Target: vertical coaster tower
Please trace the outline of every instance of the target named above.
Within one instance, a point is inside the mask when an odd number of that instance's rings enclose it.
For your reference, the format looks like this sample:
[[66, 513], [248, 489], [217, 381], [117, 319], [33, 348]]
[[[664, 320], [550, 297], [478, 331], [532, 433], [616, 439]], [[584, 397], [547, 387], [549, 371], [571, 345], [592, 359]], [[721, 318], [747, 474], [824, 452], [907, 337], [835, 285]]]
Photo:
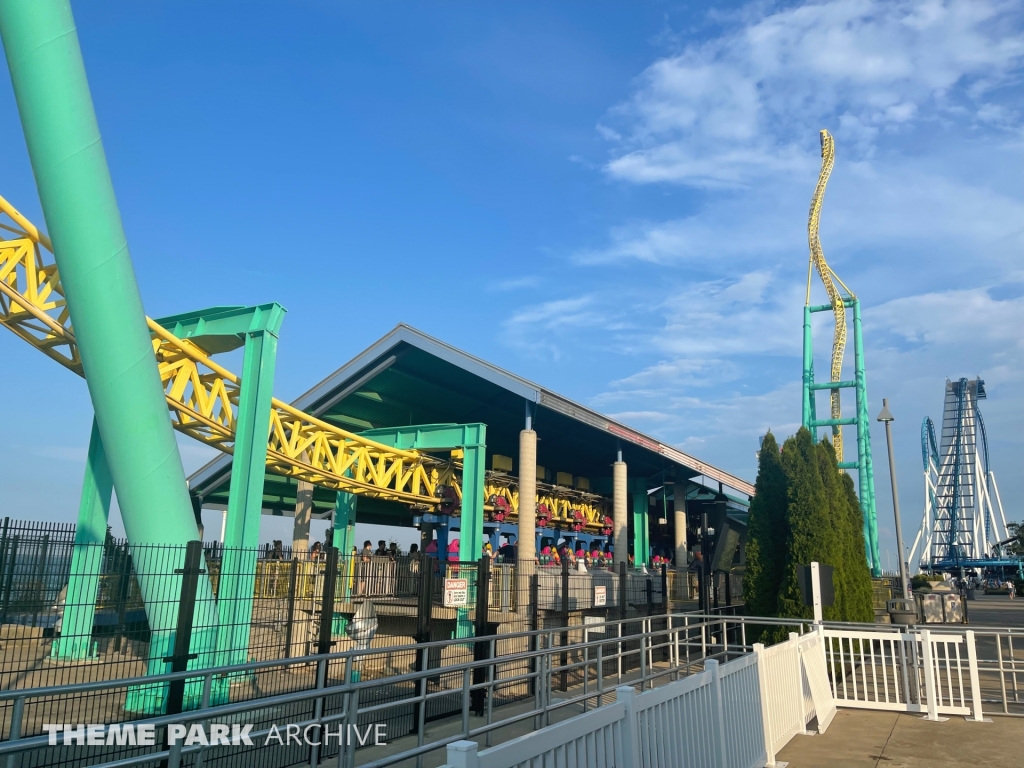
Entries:
[[922, 424], [922, 448], [925, 484], [925, 505], [922, 525], [910, 553], [910, 560], [927, 569], [957, 571], [961, 568], [1002, 564], [995, 548], [1007, 538], [1006, 522], [994, 474], [990, 468], [987, 436], [978, 401], [986, 398], [984, 381], [979, 378], [972, 380], [962, 378], [956, 381], [946, 380], [941, 437], [937, 444], [934, 422], [927, 416]]
[[[861, 322], [859, 300], [826, 263], [819, 237], [819, 221], [825, 190], [835, 159], [833, 138], [825, 129], [820, 134], [822, 162], [818, 182], [811, 202], [808, 226], [809, 258], [803, 329], [803, 388], [802, 423], [810, 432], [816, 442], [819, 427], [830, 427], [839, 468], [858, 470], [859, 499], [863, 518], [863, 531], [868, 564], [875, 576], [881, 575], [878, 543], [876, 510]], [[811, 313], [832, 311], [835, 321], [829, 381], [818, 383], [814, 380], [813, 350], [811, 324]], [[854, 361], [854, 380], [842, 380], [843, 361], [847, 339], [847, 309], [853, 309]], [[855, 426], [857, 434], [857, 461], [845, 461], [842, 426]], [[829, 304], [811, 305], [811, 281], [814, 270], [820, 276], [829, 300]], [[855, 389], [856, 416], [842, 417], [840, 393], [842, 389]], [[830, 394], [830, 413], [827, 419], [817, 419], [815, 398], [817, 390], [828, 390]]]

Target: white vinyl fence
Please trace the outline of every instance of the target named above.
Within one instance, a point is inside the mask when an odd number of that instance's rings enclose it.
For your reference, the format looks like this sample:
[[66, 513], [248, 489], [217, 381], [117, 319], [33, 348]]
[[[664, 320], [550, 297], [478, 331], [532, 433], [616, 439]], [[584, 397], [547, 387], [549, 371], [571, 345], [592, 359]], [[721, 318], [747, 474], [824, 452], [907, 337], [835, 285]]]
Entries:
[[815, 633], [801, 637], [798, 642], [799, 652], [801, 657], [803, 676], [805, 722], [810, 722], [812, 718], [817, 719], [817, 731], [824, 734], [835, 715], [837, 705], [832, 692], [825, 652], [825, 639], [820, 626]]
[[572, 768], [755, 768], [766, 764], [763, 704], [758, 669], [761, 656], [752, 654], [721, 664], [709, 659], [703, 672], [639, 694], [630, 685], [616, 688], [616, 703], [477, 753], [477, 743], [463, 740], [449, 746], [447, 760], [450, 768], [532, 768], [539, 765]]
[[812, 720], [823, 734], [835, 716], [837, 706], [926, 713], [931, 720], [942, 714], [973, 715], [976, 720], [982, 719], [974, 633], [936, 633], [926, 630], [912, 632], [834, 629], [817, 626], [812, 632], [769, 647], [755, 643], [754, 652], [722, 664], [708, 659], [702, 672], [639, 694], [630, 686], [617, 687], [615, 703], [477, 753], [477, 743], [464, 740], [448, 746], [449, 768], [748, 768], [776, 765], [776, 756], [795, 735], [807, 733]]
[[908, 632], [880, 632], [853, 630], [823, 629], [821, 633], [825, 643], [827, 668], [831, 671], [832, 692], [838, 706], [907, 712], [923, 712], [934, 721], [940, 714], [973, 715], [974, 720], [983, 720], [974, 632], [942, 633], [923, 630]]
[[836, 713], [836, 707], [829, 684], [822, 637], [819, 631], [801, 637], [792, 632], [788, 641], [766, 648], [760, 644], [754, 644], [754, 655], [758, 661], [757, 666], [763, 715], [764, 749], [767, 766], [775, 765], [775, 756], [795, 735], [808, 733], [807, 724], [816, 719], [818, 732], [824, 733]]

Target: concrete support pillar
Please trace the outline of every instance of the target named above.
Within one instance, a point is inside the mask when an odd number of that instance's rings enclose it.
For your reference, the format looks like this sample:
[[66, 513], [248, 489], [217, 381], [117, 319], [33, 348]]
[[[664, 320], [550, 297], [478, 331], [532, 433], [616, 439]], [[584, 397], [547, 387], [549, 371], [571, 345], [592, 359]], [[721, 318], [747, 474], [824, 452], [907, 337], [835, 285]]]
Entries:
[[687, 567], [687, 526], [686, 503], [685, 498], [681, 499], [677, 497], [674, 502], [674, 533], [675, 565], [678, 569]]
[[531, 561], [536, 559], [536, 505], [537, 495], [536, 462], [537, 433], [531, 429], [526, 429], [520, 432], [519, 465], [519, 501], [518, 505], [517, 558], [521, 561]]
[[299, 481], [297, 486], [292, 545], [293, 554], [308, 553], [310, 545], [309, 541], [310, 525], [313, 503], [313, 485], [307, 482]]
[[613, 464], [613, 533], [614, 563], [628, 562], [628, 552], [627, 487], [627, 464], [621, 460], [621, 450], [618, 454], [619, 459]]

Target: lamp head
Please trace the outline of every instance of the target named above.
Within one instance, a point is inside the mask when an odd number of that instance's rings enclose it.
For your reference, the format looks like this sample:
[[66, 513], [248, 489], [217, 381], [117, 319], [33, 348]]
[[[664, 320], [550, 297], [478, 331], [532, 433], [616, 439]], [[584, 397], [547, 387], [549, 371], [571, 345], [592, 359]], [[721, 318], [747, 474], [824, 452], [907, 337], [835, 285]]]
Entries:
[[877, 421], [882, 422], [890, 422], [894, 421], [894, 417], [888, 408], [887, 403], [887, 399], [883, 399], [883, 407], [881, 411], [877, 417]]

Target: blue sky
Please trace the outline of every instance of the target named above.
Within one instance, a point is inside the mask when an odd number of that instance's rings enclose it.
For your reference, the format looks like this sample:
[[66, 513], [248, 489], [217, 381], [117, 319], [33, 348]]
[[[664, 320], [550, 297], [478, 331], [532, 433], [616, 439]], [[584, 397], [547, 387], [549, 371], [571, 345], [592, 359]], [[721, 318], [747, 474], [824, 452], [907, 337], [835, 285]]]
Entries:
[[[1021, 2], [881, 2], [838, 0], [817, 4], [641, 2], [477, 5], [313, 2], [176, 2], [74, 4], [99, 119], [147, 311], [154, 317], [211, 305], [278, 301], [288, 308], [279, 356], [277, 395], [293, 398], [401, 320], [596, 408], [752, 480], [758, 436], [769, 429], [788, 436], [799, 422], [800, 326], [807, 258], [806, 215], [819, 164], [818, 129], [830, 129], [838, 151], [820, 228], [826, 257], [863, 302], [872, 415], [887, 396], [893, 411], [905, 530], [912, 540], [921, 510], [919, 427], [924, 415], [940, 418], [944, 378], [981, 375], [989, 383], [986, 415], [1000, 489], [1010, 517], [1020, 518], [1024, 423], [1020, 329], [1024, 320], [1022, 87], [1024, 6]], [[9, 335], [0, 338], [6, 411], [0, 477], [0, 515], [73, 520], [92, 410], [83, 384]], [[0, 138], [5, 146], [2, 195], [42, 223], [9, 81], [0, 77]], [[892, 531], [883, 431], [874, 430], [882, 536]], [[182, 442], [187, 469], [204, 462], [205, 448]], [[830, 332], [818, 316], [822, 371]]]

